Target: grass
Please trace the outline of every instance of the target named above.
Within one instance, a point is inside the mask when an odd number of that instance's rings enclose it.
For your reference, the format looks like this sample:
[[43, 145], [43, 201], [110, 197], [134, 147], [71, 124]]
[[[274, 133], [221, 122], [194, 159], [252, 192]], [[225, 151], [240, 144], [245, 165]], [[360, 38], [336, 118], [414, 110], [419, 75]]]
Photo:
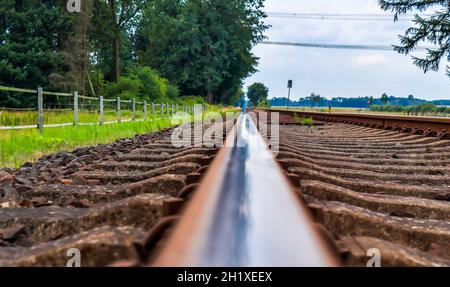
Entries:
[[27, 162], [32, 162], [44, 155], [72, 149], [84, 146], [88, 146], [105, 143], [110, 143], [121, 138], [128, 138], [133, 136], [163, 129], [171, 126], [171, 121], [167, 119], [159, 119], [159, 120], [143, 122], [128, 122], [119, 124], [86, 126], [75, 126], [52, 128], [44, 129], [42, 133], [35, 129], [11, 131], [0, 131], [0, 167], [17, 168]]
[[313, 119], [310, 117], [308, 118], [302, 118], [300, 122], [302, 126], [312, 126], [314, 123]]
[[[10, 126], [37, 125], [37, 111], [0, 111], [0, 126]], [[69, 110], [65, 111], [44, 111], [44, 124], [53, 124], [72, 123], [74, 118], [73, 111]], [[99, 113], [96, 111], [84, 111], [79, 113], [79, 122], [84, 123], [95, 123], [99, 121]], [[113, 110], [104, 110], [104, 120], [105, 122], [118, 120], [117, 112]], [[128, 110], [123, 110], [121, 114], [122, 120], [132, 119], [132, 111]], [[138, 119], [144, 117], [144, 111], [139, 110], [135, 112]], [[151, 114], [151, 109], [149, 109], [147, 114]], [[160, 115], [160, 110], [154, 112]]]
[[303, 126], [311, 126], [315, 123], [314, 122], [312, 118], [313, 117], [306, 118], [302, 117], [301, 119], [295, 111], [294, 116], [294, 123], [299, 124], [301, 124]]
[[[49, 128], [44, 128], [43, 132], [40, 132], [36, 129], [18, 130], [0, 130], [0, 167], [17, 168], [27, 162], [33, 162], [45, 155], [59, 152], [72, 150], [79, 147], [110, 143], [122, 138], [129, 138], [139, 134], [143, 134], [156, 131], [173, 126], [171, 119], [152, 119], [150, 116], [148, 121], [126, 122], [119, 124], [84, 126], [73, 126]], [[35, 124], [35, 113], [31, 112], [8, 112], [2, 114], [1, 125], [24, 125]], [[53, 123], [58, 123], [71, 122], [73, 113], [69, 112], [57, 113], [51, 116], [48, 112], [46, 124]], [[80, 113], [80, 122], [97, 122], [98, 118], [96, 114]], [[221, 109], [215, 106], [210, 106], [207, 112], [216, 112], [223, 113], [236, 110]], [[125, 110], [122, 114], [122, 119], [131, 118], [131, 112]], [[108, 117], [105, 112], [105, 121], [116, 120], [115, 116]], [[143, 111], [137, 112], [137, 118], [143, 118]], [[155, 111], [156, 117], [160, 117], [160, 111]]]

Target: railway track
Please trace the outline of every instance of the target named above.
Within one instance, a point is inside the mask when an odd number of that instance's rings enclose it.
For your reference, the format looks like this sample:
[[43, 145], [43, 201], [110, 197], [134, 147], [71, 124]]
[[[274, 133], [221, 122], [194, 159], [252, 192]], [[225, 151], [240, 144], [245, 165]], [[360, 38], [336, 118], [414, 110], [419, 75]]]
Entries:
[[[345, 265], [352, 266], [364, 266], [367, 261], [367, 250], [376, 248], [381, 251], [383, 266], [450, 266], [450, 174], [449, 163], [450, 141], [446, 140], [446, 131], [450, 125], [450, 120], [392, 117], [386, 116], [332, 115], [324, 113], [298, 113], [300, 117], [311, 117], [326, 124], [310, 128], [293, 125], [286, 125], [281, 128], [278, 160], [314, 213], [317, 222], [321, 223], [337, 242]], [[282, 116], [288, 117], [288, 121], [293, 122], [293, 112], [282, 112]], [[392, 123], [406, 127], [402, 131], [392, 128]], [[437, 126], [443, 133], [437, 134]], [[424, 131], [429, 131], [426, 137]]]
[[175, 148], [171, 141], [172, 129], [114, 143], [46, 157], [17, 171], [1, 171], [0, 176], [1, 195], [0, 222], [0, 266], [67, 266], [67, 250], [80, 250], [82, 266], [366, 266], [369, 250], [380, 250], [382, 266], [450, 266], [450, 144], [440, 121], [438, 130], [434, 124], [409, 130], [406, 121], [401, 132], [397, 127], [343, 118], [346, 123], [326, 118], [326, 114], [315, 114], [317, 126], [303, 127], [294, 123], [293, 113], [282, 112], [279, 138], [271, 137], [280, 145], [275, 161], [266, 145], [253, 145], [263, 141], [249, 115], [242, 115], [226, 135], [226, 148], [193, 147]]

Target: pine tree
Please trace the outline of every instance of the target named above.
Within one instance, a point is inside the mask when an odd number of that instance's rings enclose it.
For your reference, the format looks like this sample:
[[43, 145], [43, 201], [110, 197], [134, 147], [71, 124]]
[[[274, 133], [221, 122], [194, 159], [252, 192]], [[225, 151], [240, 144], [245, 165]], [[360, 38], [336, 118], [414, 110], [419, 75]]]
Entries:
[[[49, 77], [52, 72], [61, 68], [63, 60], [59, 52], [59, 41], [55, 36], [66, 30], [70, 27], [70, 19], [60, 16], [61, 0], [42, 1], [36, 0], [1, 0], [0, 6], [0, 85], [28, 88], [34, 88], [40, 86], [47, 89], [50, 85]], [[0, 98], [0, 105], [22, 107], [29, 107], [36, 101], [31, 97], [25, 97], [12, 93]]]
[[[395, 46], [395, 50], [403, 54], [407, 55], [414, 51], [418, 44], [423, 41], [432, 43], [436, 48], [428, 49], [426, 58], [421, 58], [412, 56], [414, 63], [425, 72], [430, 70], [435, 71], [439, 70], [440, 63], [443, 58], [450, 61], [450, 1], [446, 0], [434, 0], [430, 1], [418, 0], [379, 0], [380, 7], [387, 11], [391, 11], [395, 13], [395, 20], [397, 20], [399, 15], [405, 14], [411, 11], [417, 11], [422, 12], [431, 7], [440, 7], [441, 9], [428, 16], [420, 16], [416, 14], [413, 21], [416, 25], [408, 29], [403, 36], [400, 36], [401, 46]], [[447, 65], [447, 73], [450, 77], [450, 67]]]

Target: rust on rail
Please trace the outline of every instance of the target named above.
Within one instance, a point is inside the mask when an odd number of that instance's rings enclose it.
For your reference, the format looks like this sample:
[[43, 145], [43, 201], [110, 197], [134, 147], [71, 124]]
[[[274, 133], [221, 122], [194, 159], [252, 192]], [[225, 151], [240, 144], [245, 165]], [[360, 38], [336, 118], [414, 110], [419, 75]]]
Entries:
[[299, 117], [310, 117], [317, 121], [341, 123], [351, 124], [368, 127], [402, 132], [403, 133], [410, 133], [416, 135], [422, 135], [430, 137], [438, 137], [441, 139], [450, 139], [450, 118], [427, 117], [407, 116], [381, 115], [367, 114], [334, 113], [312, 112], [295, 111], [277, 110], [273, 109], [272, 111], [287, 115], [292, 115], [296, 112]]
[[225, 146], [219, 152], [196, 192], [187, 206], [163, 248], [153, 261], [152, 266], [184, 266], [188, 267], [215, 266], [336, 266], [338, 261], [334, 254], [315, 228], [307, 207], [303, 205], [265, 143], [248, 114], [243, 114], [228, 136]]

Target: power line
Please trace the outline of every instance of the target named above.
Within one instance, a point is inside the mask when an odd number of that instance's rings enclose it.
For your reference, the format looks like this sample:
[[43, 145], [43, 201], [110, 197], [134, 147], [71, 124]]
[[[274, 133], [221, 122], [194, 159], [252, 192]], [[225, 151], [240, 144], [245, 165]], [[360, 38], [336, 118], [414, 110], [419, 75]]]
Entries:
[[[267, 15], [272, 18], [288, 18], [301, 19], [324, 20], [333, 20], [356, 21], [394, 21], [394, 15], [384, 14], [342, 14], [320, 13], [288, 13], [272, 12], [268, 12]], [[414, 19], [414, 15], [410, 14], [400, 17], [398, 17], [398, 21], [410, 21]]]
[[[394, 51], [393, 46], [387, 45], [369, 45], [347, 44], [337, 44], [315, 43], [297, 43], [291, 42], [269, 41], [262, 41], [261, 44], [271, 45], [292, 46], [312, 48], [319, 48], [338, 49], [361, 50], [366, 50], [389, 51]], [[430, 48], [424, 47], [417, 47], [416, 50], [425, 50]]]

